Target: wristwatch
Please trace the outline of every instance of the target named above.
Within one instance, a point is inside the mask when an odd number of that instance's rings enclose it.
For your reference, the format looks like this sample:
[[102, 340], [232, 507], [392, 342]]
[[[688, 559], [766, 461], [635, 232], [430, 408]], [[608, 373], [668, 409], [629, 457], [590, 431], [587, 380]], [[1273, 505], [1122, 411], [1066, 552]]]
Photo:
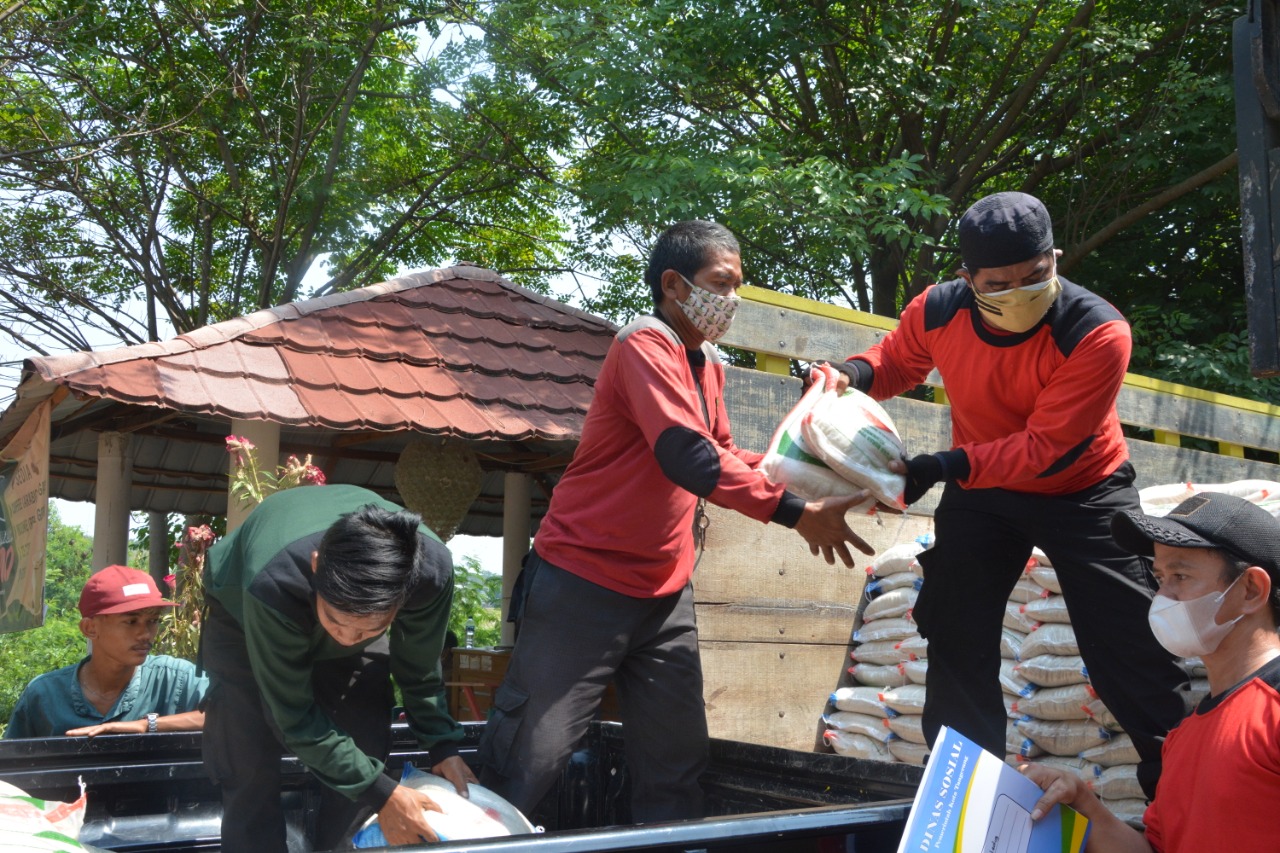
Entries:
[[158, 714], [154, 712], [146, 714], [147, 726], [147, 733], [154, 733], [158, 732]]

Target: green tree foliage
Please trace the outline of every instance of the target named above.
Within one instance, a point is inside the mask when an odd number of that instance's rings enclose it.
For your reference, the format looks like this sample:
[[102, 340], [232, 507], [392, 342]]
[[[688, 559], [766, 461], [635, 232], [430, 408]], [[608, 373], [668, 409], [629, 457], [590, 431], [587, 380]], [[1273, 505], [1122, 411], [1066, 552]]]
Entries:
[[[559, 192], [553, 182], [531, 178], [551, 168], [549, 137], [557, 132], [520, 84], [462, 62], [442, 34], [443, 7], [423, 0], [377, 2], [255, 3], [32, 0], [7, 10], [0, 23], [0, 240], [0, 328], [29, 350], [86, 349], [106, 338], [133, 344], [302, 297], [302, 279], [317, 259], [326, 258], [331, 277], [321, 292], [386, 280], [396, 271], [464, 259], [503, 269], [535, 270], [549, 267], [561, 226], [553, 213]], [[521, 280], [536, 288], [543, 283], [535, 271]]]
[[502, 587], [502, 576], [484, 571], [475, 557], [465, 556], [455, 562], [454, 595], [449, 626], [458, 638], [460, 646], [465, 643], [465, 626], [468, 619], [473, 619], [476, 627], [474, 641], [476, 647], [487, 647], [497, 645], [500, 639], [501, 629], [500, 615]]
[[593, 307], [621, 317], [644, 308], [635, 257], [611, 259], [632, 245], [640, 257], [657, 230], [677, 218], [717, 218], [744, 240], [744, 265], [749, 282], [886, 315], [957, 264], [951, 227], [958, 211], [991, 191], [1018, 189], [1043, 196], [1055, 216], [1065, 266], [1102, 292], [1147, 301], [1182, 297], [1194, 278], [1221, 291], [1239, 289], [1238, 244], [1232, 259], [1218, 252], [1237, 225], [1229, 51], [1224, 50], [1240, 4], [1171, 0], [1154, 15], [1150, 3], [1083, 0], [1024, 0], [836, 3], [822, 0], [506, 0], [478, 6], [473, 12], [494, 65], [519, 71], [545, 102], [570, 117], [577, 132], [563, 173], [577, 200], [578, 259], [604, 270], [609, 283]]
[[[92, 539], [85, 535], [79, 527], [62, 523], [56, 504], [50, 503], [48, 507], [48, 520], [46, 554], [46, 571], [44, 597], [48, 618], [59, 617], [69, 617], [79, 620], [78, 607], [80, 592], [91, 571], [92, 559]], [[0, 660], [7, 659], [0, 655]]]

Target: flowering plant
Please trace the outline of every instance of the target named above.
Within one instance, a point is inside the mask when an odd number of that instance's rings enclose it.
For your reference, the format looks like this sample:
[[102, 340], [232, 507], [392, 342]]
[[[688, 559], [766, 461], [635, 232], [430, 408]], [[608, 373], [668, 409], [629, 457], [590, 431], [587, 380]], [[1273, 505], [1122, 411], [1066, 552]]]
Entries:
[[234, 469], [231, 476], [231, 493], [244, 504], [255, 505], [274, 492], [302, 485], [324, 485], [326, 481], [324, 473], [312, 463], [310, 453], [301, 461], [294, 455], [288, 456], [285, 463], [277, 467], [274, 473], [262, 469], [257, 460], [256, 447], [248, 438], [233, 435], [226, 438], [226, 447], [232, 458]]
[[207, 552], [216, 535], [208, 525], [185, 527], [179, 550], [176, 572], [165, 576], [164, 581], [173, 593], [178, 606], [174, 608], [157, 643], [168, 654], [194, 661], [198, 647], [204, 602], [203, 571]]

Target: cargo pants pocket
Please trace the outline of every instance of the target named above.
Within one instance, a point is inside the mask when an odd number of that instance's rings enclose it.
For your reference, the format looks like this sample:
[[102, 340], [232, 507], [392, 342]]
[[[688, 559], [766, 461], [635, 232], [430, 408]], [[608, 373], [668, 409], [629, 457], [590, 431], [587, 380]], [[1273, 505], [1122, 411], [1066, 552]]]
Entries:
[[524, 690], [504, 682], [494, 693], [493, 704], [479, 749], [478, 757], [482, 766], [499, 776], [508, 777], [513, 765], [518, 765], [518, 756], [513, 755], [513, 749], [524, 719], [525, 709], [529, 696]]

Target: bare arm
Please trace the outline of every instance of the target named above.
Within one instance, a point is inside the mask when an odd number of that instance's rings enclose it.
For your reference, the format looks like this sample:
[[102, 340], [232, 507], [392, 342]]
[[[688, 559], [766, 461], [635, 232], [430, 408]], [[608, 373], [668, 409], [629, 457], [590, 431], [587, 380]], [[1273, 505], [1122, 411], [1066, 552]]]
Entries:
[[[68, 730], [65, 735], [74, 737], [83, 736], [92, 737], [102, 734], [124, 734], [128, 733], [147, 734], [147, 720], [143, 718], [138, 720], [126, 721], [115, 721]], [[199, 731], [204, 727], [204, 711], [192, 711], [179, 714], [158, 717], [157, 722], [158, 732]]]

